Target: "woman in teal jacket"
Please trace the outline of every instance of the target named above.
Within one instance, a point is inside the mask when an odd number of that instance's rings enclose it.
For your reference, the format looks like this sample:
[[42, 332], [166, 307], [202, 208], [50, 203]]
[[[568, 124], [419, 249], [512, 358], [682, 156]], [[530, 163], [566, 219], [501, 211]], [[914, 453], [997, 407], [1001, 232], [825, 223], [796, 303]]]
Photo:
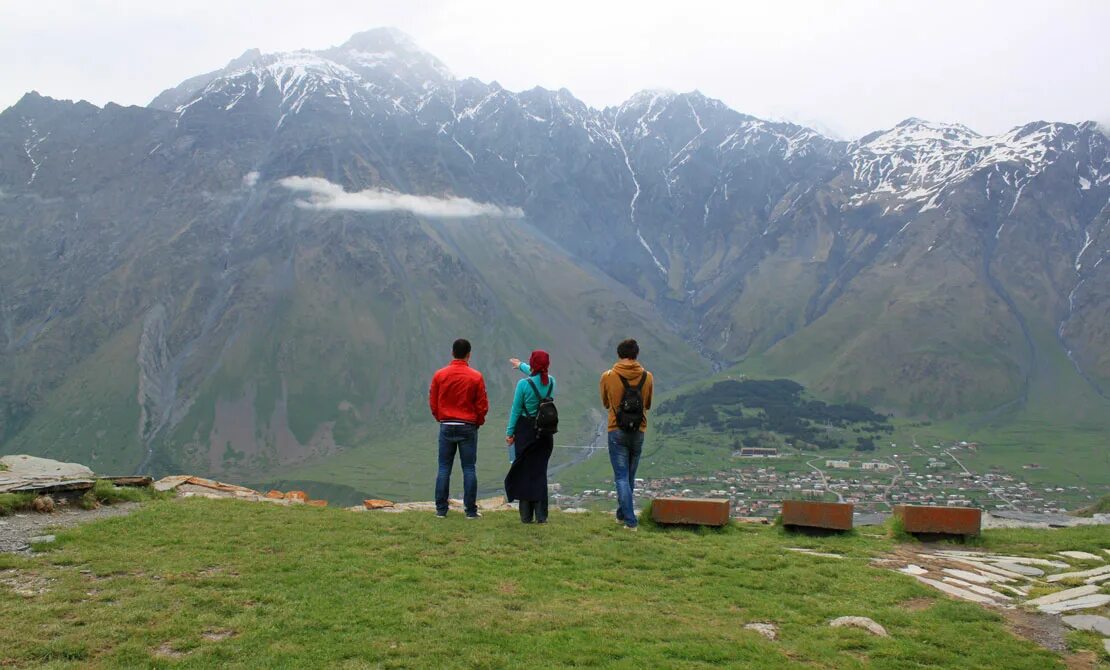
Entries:
[[541, 400], [554, 397], [556, 389], [556, 379], [548, 373], [550, 358], [546, 352], [539, 350], [532, 352], [528, 365], [517, 359], [510, 359], [511, 364], [528, 376], [518, 381], [506, 431], [506, 442], [509, 447], [511, 467], [505, 481], [506, 495], [508, 501], [518, 500], [522, 523], [546, 523], [548, 515], [547, 467], [553, 447], [553, 437], [550, 433], [536, 430], [535, 419]]
[[550, 381], [550, 388], [545, 384], [538, 384], [539, 390], [554, 398], [556, 389], [555, 376], [546, 374], [549, 363], [549, 357], [546, 352], [538, 351], [546, 359], [542, 371], [533, 369], [532, 365], [517, 358], [510, 358], [511, 366], [521, 371], [526, 377], [519, 381], [515, 389], [514, 398], [508, 421], [506, 437], [510, 465], [516, 458], [515, 429], [518, 421], [523, 413], [534, 417], [541, 400], [528, 382], [528, 377], [540, 377], [540, 382], [545, 375]]

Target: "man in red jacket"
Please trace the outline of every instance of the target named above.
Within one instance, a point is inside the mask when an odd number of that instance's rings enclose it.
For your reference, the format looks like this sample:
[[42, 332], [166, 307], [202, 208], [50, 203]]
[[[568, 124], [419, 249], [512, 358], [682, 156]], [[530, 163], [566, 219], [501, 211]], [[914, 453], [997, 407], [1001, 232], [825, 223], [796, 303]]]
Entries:
[[479, 517], [476, 502], [477, 489], [476, 466], [478, 429], [484, 422], [488, 409], [488, 402], [483, 376], [469, 365], [471, 345], [467, 339], [457, 339], [452, 346], [454, 360], [447, 366], [437, 371], [432, 379], [429, 392], [429, 406], [432, 414], [440, 424], [439, 441], [438, 472], [435, 489], [436, 515], [441, 518], [447, 515], [450, 478], [456, 451], [458, 451], [464, 480], [464, 505], [466, 517], [473, 520]]

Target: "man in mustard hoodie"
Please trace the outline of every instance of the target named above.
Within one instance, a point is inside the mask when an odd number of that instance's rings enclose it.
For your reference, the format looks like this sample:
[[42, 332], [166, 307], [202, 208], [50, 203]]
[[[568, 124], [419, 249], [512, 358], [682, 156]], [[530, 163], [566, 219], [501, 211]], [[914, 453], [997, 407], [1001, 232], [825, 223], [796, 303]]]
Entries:
[[618, 500], [617, 521], [630, 530], [636, 530], [638, 523], [633, 506], [633, 491], [636, 472], [647, 427], [647, 412], [651, 406], [653, 387], [653, 376], [638, 363], [639, 346], [635, 339], [626, 339], [617, 346], [617, 354], [620, 360], [610, 369], [602, 373], [600, 381], [600, 391], [602, 403], [609, 413], [608, 428], [608, 449], [614, 473], [614, 479]]

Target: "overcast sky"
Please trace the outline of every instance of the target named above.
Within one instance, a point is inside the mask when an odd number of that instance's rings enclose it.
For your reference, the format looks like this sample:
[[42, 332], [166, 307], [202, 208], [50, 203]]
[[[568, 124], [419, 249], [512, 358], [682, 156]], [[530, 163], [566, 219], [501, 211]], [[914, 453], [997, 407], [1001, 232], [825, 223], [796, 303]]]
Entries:
[[251, 46], [270, 51], [323, 48], [344, 42], [352, 33], [378, 26], [397, 26], [446, 63], [456, 75], [497, 81], [510, 90], [566, 87], [589, 104], [600, 107], [619, 103], [641, 88], [697, 89], [749, 115], [793, 120], [848, 139], [911, 117], [963, 123], [981, 132], [994, 133], [1031, 120], [1096, 120], [1110, 126], [1110, 0], [907, 2], [888, 0], [845, 2], [704, 2], [516, 1], [362, 0], [240, 0], [165, 2], [158, 0], [0, 0], [0, 110], [31, 89], [52, 97], [140, 105], [189, 76], [216, 69]]

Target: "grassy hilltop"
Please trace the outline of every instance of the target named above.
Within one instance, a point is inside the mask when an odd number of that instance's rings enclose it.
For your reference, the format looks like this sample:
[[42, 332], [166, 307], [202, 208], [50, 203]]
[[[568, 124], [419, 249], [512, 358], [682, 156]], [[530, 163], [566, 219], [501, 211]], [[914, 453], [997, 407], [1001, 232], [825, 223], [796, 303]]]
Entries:
[[[30, 557], [0, 556], [0, 666], [64, 668], [176, 667], [505, 668], [515, 667], [716, 668], [1063, 668], [1063, 659], [1007, 632], [1002, 616], [968, 603], [949, 600], [906, 576], [872, 566], [870, 559], [893, 550], [894, 542], [867, 530], [846, 537], [814, 538], [791, 536], [776, 528], [732, 527], [720, 532], [666, 531], [647, 527], [629, 534], [604, 514], [555, 515], [547, 526], [521, 526], [513, 513], [491, 513], [475, 523], [454, 515], [365, 513], [192, 499], [150, 502], [135, 514], [63, 532], [53, 549]], [[982, 541], [992, 549], [1017, 552], [1081, 549], [1096, 551], [1106, 544], [1104, 528], [1052, 532], [992, 531]], [[826, 626], [830, 619], [847, 615], [869, 616], [887, 628], [890, 639]], [[774, 622], [780, 629], [775, 643], [742, 627], [749, 622]], [[809, 547], [846, 556], [838, 561], [788, 551], [786, 547]]]

